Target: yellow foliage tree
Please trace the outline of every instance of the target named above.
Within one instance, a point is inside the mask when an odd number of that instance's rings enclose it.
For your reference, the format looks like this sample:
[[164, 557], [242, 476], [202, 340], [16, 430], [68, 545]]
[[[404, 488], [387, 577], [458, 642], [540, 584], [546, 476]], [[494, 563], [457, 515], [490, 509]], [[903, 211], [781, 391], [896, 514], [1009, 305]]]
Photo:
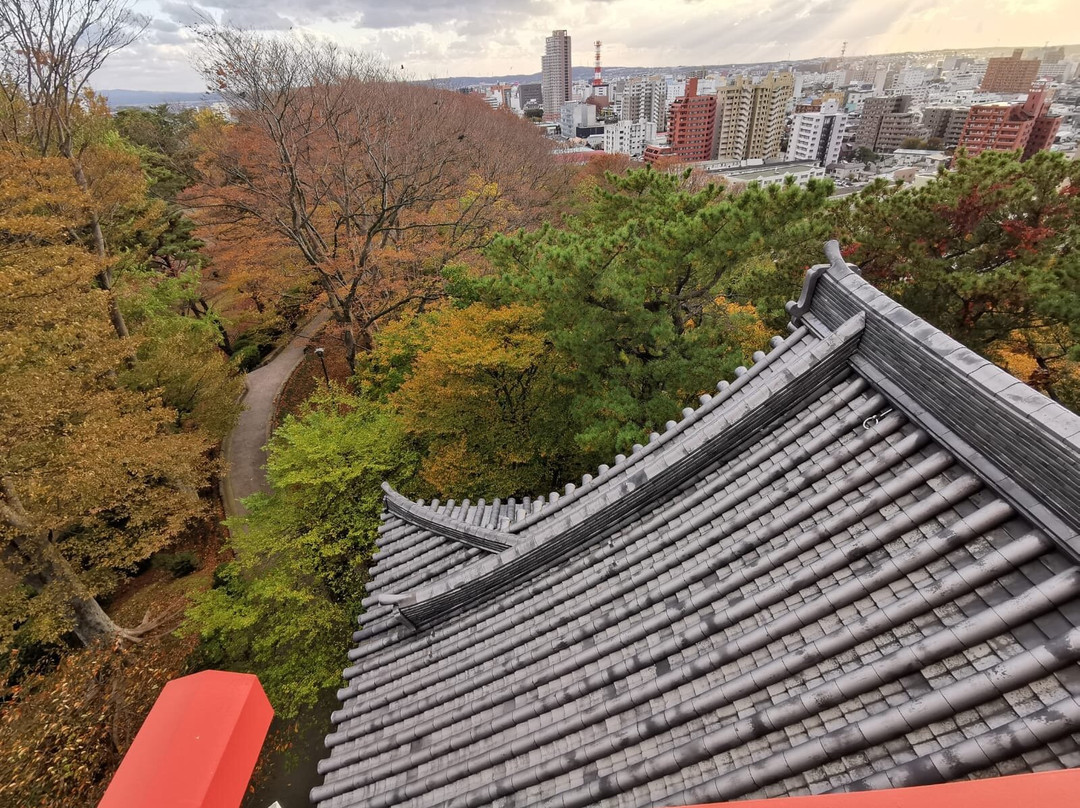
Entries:
[[465, 308], [444, 308], [414, 322], [391, 325], [380, 334], [370, 365], [388, 372], [397, 353], [414, 353], [409, 375], [390, 397], [407, 433], [428, 449], [419, 474], [432, 491], [442, 496], [503, 496], [549, 490], [576, 455], [566, 417], [567, 390], [560, 380], [561, 360], [540, 326], [539, 310], [519, 304], [496, 309], [475, 303]]
[[93, 203], [72, 175], [67, 159], [38, 156], [11, 143], [0, 149], [0, 397], [0, 535], [4, 540], [0, 635], [16, 627], [38, 639], [52, 640], [70, 631], [86, 644], [103, 635], [135, 638], [150, 625], [123, 630], [108, 617], [94, 598], [113, 589], [121, 573], [176, 538], [200, 510], [197, 493], [215, 467], [206, 460], [211, 441], [200, 431], [175, 429], [175, 411], [162, 405], [158, 392], [131, 390], [120, 383], [140, 339], [117, 340], [111, 321], [109, 293], [95, 283], [102, 264], [72, 236]]
[[714, 302], [722, 316], [723, 325], [721, 331], [727, 344], [737, 346], [744, 357], [749, 357], [755, 352], [766, 346], [770, 338], [770, 330], [762, 321], [754, 305], [737, 303], [720, 296]]

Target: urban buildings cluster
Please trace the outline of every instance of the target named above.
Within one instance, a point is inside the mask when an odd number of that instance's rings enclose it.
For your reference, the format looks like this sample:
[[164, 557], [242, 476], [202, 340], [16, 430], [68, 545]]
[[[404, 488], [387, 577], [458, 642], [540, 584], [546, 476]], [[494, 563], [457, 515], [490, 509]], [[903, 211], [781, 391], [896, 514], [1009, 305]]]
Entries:
[[896, 179], [911, 179], [947, 164], [960, 149], [973, 156], [986, 150], [1020, 151], [1025, 159], [1043, 149], [1075, 151], [1080, 137], [1080, 54], [1053, 47], [1002, 54], [943, 52], [887, 57], [840, 58], [643, 74], [621, 68], [606, 77], [600, 63], [601, 43], [595, 41], [592, 77], [574, 76], [571, 36], [563, 29], [546, 38], [540, 82], [481, 87], [487, 102], [535, 118], [555, 141], [562, 157], [582, 162], [602, 151], [649, 162], [691, 163], [733, 181], [778, 182], [789, 176], [802, 183], [812, 177], [832, 175], [843, 189], [887, 172]]

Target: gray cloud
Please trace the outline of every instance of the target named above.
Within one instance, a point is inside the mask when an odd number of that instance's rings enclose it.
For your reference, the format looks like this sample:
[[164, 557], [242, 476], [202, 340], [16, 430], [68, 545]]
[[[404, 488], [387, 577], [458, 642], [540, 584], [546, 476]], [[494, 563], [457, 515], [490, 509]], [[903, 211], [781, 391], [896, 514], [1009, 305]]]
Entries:
[[770, 0], [752, 5], [748, 0], [687, 0], [658, 3], [654, 0], [327, 0], [136, 0], [140, 7], [156, 5], [159, 13], [138, 45], [115, 57], [115, 64], [141, 79], [140, 87], [159, 80], [177, 89], [180, 77], [189, 88], [194, 74], [187, 63], [192, 24], [208, 19], [225, 20], [255, 30], [280, 31], [296, 26], [378, 54], [419, 74], [437, 70], [440, 75], [476, 75], [539, 71], [544, 36], [552, 28], [567, 28], [575, 38], [577, 65], [590, 62], [592, 38], [605, 40], [605, 64], [652, 66], [746, 62], [838, 54], [842, 41], [848, 41], [848, 55], [926, 47], [969, 47], [995, 44], [1014, 37], [1021, 41], [1061, 16], [1066, 0], [1041, 0], [1038, 11], [1020, 7], [1019, 0], [991, 0], [985, 13], [962, 33], [931, 21], [934, 13], [954, 16], [968, 0], [886, 0], [868, 5], [843, 0]]
[[[545, 15], [553, 12], [553, 4], [548, 0], [472, 0], [467, 4], [454, 0], [302, 0], [202, 0], [194, 5], [195, 10], [212, 10], [224, 18], [241, 20], [254, 29], [264, 24], [276, 29], [281, 19], [293, 19], [304, 24], [358, 20], [362, 27], [373, 29], [401, 28], [426, 23], [437, 27], [493, 19], [504, 24]], [[162, 0], [161, 9], [179, 21], [190, 22], [192, 6], [175, 0]]]
[[192, 3], [178, 2], [174, 0], [164, 0], [160, 4], [161, 12], [168, 16], [170, 20], [180, 25], [194, 25], [206, 20], [209, 10], [198, 7]]
[[273, 9], [263, 6], [247, 8], [234, 8], [225, 13], [223, 20], [228, 24], [247, 29], [260, 30], [288, 30], [294, 26], [294, 21], [279, 14]]
[[133, 89], [195, 91], [205, 90], [205, 84], [190, 65], [188, 49], [189, 38], [182, 32], [149, 32], [136, 42], [111, 56], [95, 77], [93, 83], [95, 87], [105, 89]]
[[160, 18], [155, 18], [150, 20], [148, 28], [154, 31], [171, 32], [175, 32], [181, 30], [181, 25], [171, 20]]
[[633, 33], [623, 41], [629, 48], [655, 51], [660, 43], [669, 43], [670, 64], [686, 63], [685, 54], [694, 52], [714, 54], [704, 62], [716, 64], [781, 59], [790, 53], [795, 59], [817, 53], [824, 56], [838, 50], [842, 39], [854, 40], [868, 34], [884, 32], [910, 12], [910, 4], [875, 5], [865, 20], [852, 19], [852, 14], [843, 10], [851, 5], [835, 0], [809, 5], [803, 0], [779, 0], [753, 14], [733, 18], [731, 11], [713, 11], [698, 15], [691, 27], [680, 19]]

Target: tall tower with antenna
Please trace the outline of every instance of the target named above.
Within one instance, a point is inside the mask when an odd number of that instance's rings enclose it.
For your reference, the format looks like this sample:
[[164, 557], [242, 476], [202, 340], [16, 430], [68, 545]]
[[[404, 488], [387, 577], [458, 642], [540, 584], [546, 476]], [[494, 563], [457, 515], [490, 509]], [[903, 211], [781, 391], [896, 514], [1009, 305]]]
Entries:
[[843, 41], [840, 56], [840, 62], [842, 63], [844, 59], [846, 53], [847, 41]]
[[598, 40], [594, 42], [595, 52], [595, 58], [594, 77], [592, 81], [592, 86], [598, 86], [603, 85], [601, 65], [601, 41]]

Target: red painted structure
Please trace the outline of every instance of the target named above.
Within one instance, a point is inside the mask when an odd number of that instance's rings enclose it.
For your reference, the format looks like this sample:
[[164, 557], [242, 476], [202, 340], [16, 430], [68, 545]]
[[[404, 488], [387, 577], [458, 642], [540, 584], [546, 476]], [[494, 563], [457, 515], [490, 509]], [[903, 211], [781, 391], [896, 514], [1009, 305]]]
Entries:
[[663, 159], [676, 156], [675, 152], [670, 145], [648, 144], [644, 150], [643, 159], [646, 164], [654, 164]]
[[742, 801], [692, 806], [686, 808], [718, 808], [722, 805], [731, 808], [846, 808], [1076, 808], [1080, 803], [1080, 769], [1066, 769], [1013, 776], [961, 781], [938, 785], [883, 790]]
[[1023, 150], [1022, 159], [1028, 159], [1038, 151], [1048, 149], [1053, 143], [1061, 123], [1061, 118], [1049, 114], [1051, 99], [1050, 91], [1043, 86], [1031, 90], [1024, 104], [1012, 104], [1002, 103], [972, 106], [959, 139], [958, 147], [966, 150], [969, 156], [973, 157], [987, 150], [1008, 151]]
[[125, 755], [98, 808], [234, 808], [240, 805], [274, 713], [255, 675], [206, 671], [174, 680], [167, 683]]
[[675, 100], [670, 106], [668, 128], [668, 140], [674, 154], [686, 161], [705, 161], [715, 158], [714, 152], [717, 123], [717, 96], [713, 94], [701, 96], [697, 95], [697, 79], [689, 79], [686, 84], [685, 95]]

